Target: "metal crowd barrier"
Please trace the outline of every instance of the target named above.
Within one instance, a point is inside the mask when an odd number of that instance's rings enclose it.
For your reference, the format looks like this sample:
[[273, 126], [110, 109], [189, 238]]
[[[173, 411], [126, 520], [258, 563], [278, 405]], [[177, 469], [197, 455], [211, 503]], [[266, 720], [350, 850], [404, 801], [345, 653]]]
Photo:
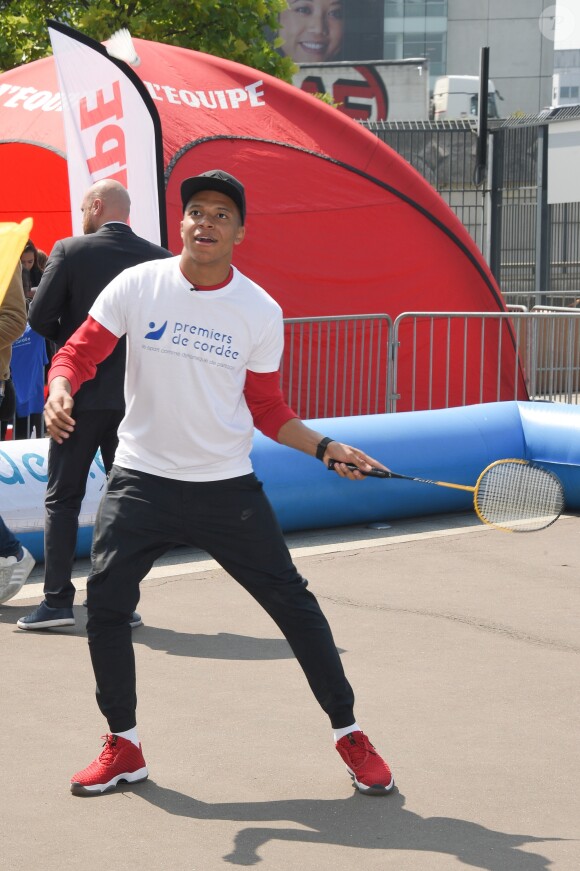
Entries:
[[13, 440], [17, 438], [43, 438], [45, 434], [44, 420], [41, 414], [37, 427], [36, 420], [31, 419], [31, 417], [21, 418], [17, 419], [15, 413], [10, 420], [3, 422], [0, 427], [1, 440]]
[[580, 404], [580, 310], [539, 308], [527, 313], [518, 307], [517, 311], [491, 313], [457, 312], [405, 312], [393, 321], [386, 314], [334, 317], [292, 318], [285, 321], [285, 351], [282, 363], [282, 389], [291, 406], [304, 418], [347, 416], [457, 406], [476, 403], [521, 399], [523, 386], [531, 399]]
[[509, 309], [511, 309], [513, 305], [524, 306], [526, 310], [532, 310], [538, 306], [546, 307], [567, 308], [580, 308], [580, 289], [557, 290], [534, 292], [536, 291], [509, 291], [503, 290], [502, 295]]
[[531, 312], [513, 304], [508, 312], [404, 312], [394, 321], [385, 313], [341, 316], [285, 319], [285, 349], [281, 367], [281, 385], [287, 401], [301, 418], [341, 417], [456, 406], [522, 398], [521, 387], [523, 382], [531, 399], [580, 404], [580, 308], [536, 306]]
[[[520, 374], [531, 399], [578, 403], [580, 391], [580, 311], [565, 309], [553, 310], [539, 309], [531, 312], [486, 313], [456, 312], [451, 313], [417, 312], [404, 313], [395, 320], [392, 335], [394, 375], [391, 410], [395, 411], [401, 396], [400, 388], [401, 374], [400, 358], [405, 348], [411, 359], [410, 386], [411, 396], [405, 407], [413, 410], [418, 408], [415, 397], [423, 387], [421, 408], [444, 407], [467, 404], [475, 398], [476, 402], [498, 401], [520, 398]], [[413, 338], [410, 349], [405, 347], [410, 343], [409, 334], [416, 335], [416, 325], [427, 321], [433, 334], [435, 325], [439, 325], [436, 348], [429, 346], [429, 360], [436, 351], [440, 361], [442, 355], [447, 355], [447, 364], [444, 368], [443, 383], [436, 384], [434, 366], [420, 367], [416, 365], [417, 341]], [[475, 341], [479, 343], [480, 366], [478, 371], [469, 368], [468, 344]], [[506, 359], [514, 359], [514, 370], [511, 378], [512, 394], [506, 393]], [[449, 402], [452, 379], [461, 380], [461, 390], [454, 393], [453, 401]], [[477, 388], [471, 391], [471, 400], [467, 400], [467, 383], [478, 380]], [[463, 339], [463, 354], [456, 336], [459, 330]], [[490, 383], [490, 371], [494, 365], [495, 386]], [[432, 400], [437, 387], [438, 402]], [[512, 329], [499, 329], [501, 325]], [[441, 377], [441, 365], [437, 371]]]
[[281, 384], [286, 399], [299, 416], [305, 419], [320, 417], [340, 417], [384, 413], [389, 410], [390, 385], [388, 381], [391, 369], [388, 363], [392, 319], [386, 314], [363, 314], [355, 316], [344, 316], [285, 319], [285, 350], [281, 368]]

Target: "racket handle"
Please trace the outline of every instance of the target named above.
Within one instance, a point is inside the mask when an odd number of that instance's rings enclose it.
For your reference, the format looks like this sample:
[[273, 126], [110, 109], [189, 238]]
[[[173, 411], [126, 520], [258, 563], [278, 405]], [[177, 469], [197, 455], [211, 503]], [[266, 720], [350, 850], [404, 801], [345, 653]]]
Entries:
[[[392, 477], [392, 473], [375, 467], [372, 467], [370, 471], [367, 472], [360, 469], [354, 464], [350, 463], [346, 463], [347, 468], [352, 471], [360, 471], [362, 475], [371, 477], [384, 478], [388, 478]], [[328, 463], [328, 470], [330, 471], [334, 470], [337, 461], [330, 459]]]

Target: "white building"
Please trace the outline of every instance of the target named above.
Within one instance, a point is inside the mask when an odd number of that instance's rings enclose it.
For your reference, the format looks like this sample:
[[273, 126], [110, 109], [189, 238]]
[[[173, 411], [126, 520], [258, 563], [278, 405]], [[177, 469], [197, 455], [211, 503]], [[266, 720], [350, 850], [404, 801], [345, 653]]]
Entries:
[[551, 106], [562, 106], [580, 104], [580, 49], [566, 49], [554, 51], [554, 64], [553, 87], [551, 101]]
[[423, 56], [429, 58], [431, 82], [441, 75], [477, 75], [479, 71], [480, 49], [485, 45], [490, 47], [490, 77], [504, 100], [499, 105], [503, 117], [518, 112], [535, 113], [551, 103], [554, 48], [554, 41], [549, 24], [555, 0], [384, 0], [384, 58], [389, 59]]

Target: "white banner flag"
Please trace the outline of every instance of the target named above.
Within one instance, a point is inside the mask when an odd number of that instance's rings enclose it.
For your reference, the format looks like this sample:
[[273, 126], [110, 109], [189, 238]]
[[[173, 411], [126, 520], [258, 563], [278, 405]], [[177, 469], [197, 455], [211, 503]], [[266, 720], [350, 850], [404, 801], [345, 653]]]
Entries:
[[128, 189], [131, 201], [131, 227], [137, 234], [157, 244], [165, 244], [165, 205], [162, 163], [161, 129], [157, 112], [142, 82], [126, 64], [109, 57], [105, 47], [61, 23], [49, 20], [48, 25], [60, 86], [65, 130], [73, 234], [82, 235], [82, 217], [80, 206], [85, 192], [95, 182], [105, 178], [115, 178]]

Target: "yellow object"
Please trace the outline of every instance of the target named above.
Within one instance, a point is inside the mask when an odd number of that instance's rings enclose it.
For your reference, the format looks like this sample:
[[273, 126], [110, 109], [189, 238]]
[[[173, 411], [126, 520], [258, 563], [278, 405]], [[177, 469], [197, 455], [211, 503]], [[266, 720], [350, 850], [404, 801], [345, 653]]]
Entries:
[[20, 223], [12, 222], [0, 222], [0, 305], [1, 305], [23, 250], [29, 238], [33, 223], [33, 218], [25, 218]]

